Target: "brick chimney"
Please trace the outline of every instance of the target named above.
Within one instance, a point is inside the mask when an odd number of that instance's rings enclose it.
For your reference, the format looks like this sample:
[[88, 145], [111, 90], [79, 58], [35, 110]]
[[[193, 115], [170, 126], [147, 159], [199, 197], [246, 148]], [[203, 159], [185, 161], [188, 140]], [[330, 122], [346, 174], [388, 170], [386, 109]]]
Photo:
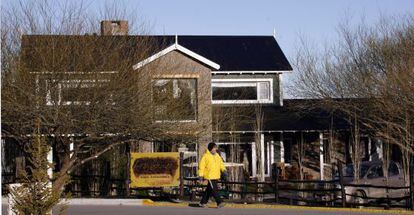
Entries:
[[105, 20], [101, 21], [101, 35], [128, 35], [128, 21], [124, 20]]

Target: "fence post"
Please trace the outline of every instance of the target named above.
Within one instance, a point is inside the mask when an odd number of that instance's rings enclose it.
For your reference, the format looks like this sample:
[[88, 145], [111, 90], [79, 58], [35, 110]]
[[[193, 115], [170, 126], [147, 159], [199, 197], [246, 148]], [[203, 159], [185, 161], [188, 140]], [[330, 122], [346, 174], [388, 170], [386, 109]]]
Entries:
[[258, 180], [259, 179], [255, 178], [255, 201], [257, 201], [258, 203], [259, 197], [258, 193], [259, 191], [259, 187]]
[[411, 157], [410, 172], [409, 170], [410, 176], [410, 181], [409, 179], [410, 187], [410, 209], [413, 210], [414, 210], [414, 159], [412, 158]]
[[272, 166], [274, 167], [274, 189], [275, 199], [275, 203], [279, 203], [279, 196], [278, 194], [279, 190], [278, 186], [279, 182], [279, 172], [277, 166], [277, 165]]
[[246, 203], [246, 199], [247, 183], [249, 182], [248, 180], [250, 179], [245, 180], [247, 179], [244, 177], [243, 178], [244, 183], [242, 185], [242, 189], [241, 196], [243, 203]]
[[179, 163], [180, 167], [180, 198], [183, 199], [184, 197], [184, 178], [183, 161], [184, 159], [183, 154], [184, 156], [183, 152], [180, 152], [180, 159]]
[[346, 207], [346, 196], [344, 184], [343, 177], [342, 163], [338, 162], [338, 166], [339, 180], [341, 191], [341, 195], [342, 207]]
[[[330, 188], [334, 189], [338, 188], [336, 186], [335, 178], [336, 178], [335, 166], [336, 167], [335, 163], [331, 163], [331, 180], [332, 182]], [[337, 196], [337, 192], [335, 191], [331, 193], [331, 199], [335, 199]], [[332, 201], [331, 204], [332, 207], [334, 207], [336, 201]]]
[[131, 150], [130, 150], [131, 148], [129, 143], [126, 143], [127, 160], [127, 177], [125, 183], [126, 193], [125, 193], [128, 198], [130, 195], [130, 180], [131, 164]]

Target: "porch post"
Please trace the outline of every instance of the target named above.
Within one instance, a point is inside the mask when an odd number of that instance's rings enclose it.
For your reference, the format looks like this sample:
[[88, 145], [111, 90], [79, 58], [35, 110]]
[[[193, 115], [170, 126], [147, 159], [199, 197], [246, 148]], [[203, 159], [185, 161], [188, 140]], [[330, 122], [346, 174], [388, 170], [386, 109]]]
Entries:
[[[52, 166], [54, 165], [49, 165], [51, 166], [47, 169], [47, 173], [49, 178], [48, 187], [52, 188], [53, 184], [52, 185], [53, 175], [53, 168]], [[49, 164], [53, 164], [53, 146], [50, 146], [49, 151], [47, 155], [47, 159]], [[52, 214], [51, 212], [50, 214]]]
[[69, 157], [72, 158], [73, 154], [74, 146], [74, 139], [72, 136], [70, 139], [71, 141], [69, 147], [70, 153]]
[[129, 197], [131, 193], [130, 185], [131, 181], [130, 182], [131, 178], [131, 143], [126, 143], [127, 161], [127, 170], [126, 174], [127, 176], [125, 182], [125, 186], [126, 196]]
[[139, 149], [138, 147], [138, 152], [142, 153], [153, 152], [153, 142], [141, 140], [138, 141]]
[[319, 155], [320, 165], [320, 179], [323, 180], [324, 180], [324, 152], [324, 148], [323, 143], [324, 145], [323, 138], [323, 134], [321, 131], [319, 134], [320, 148], [319, 153], [320, 151]]
[[260, 174], [262, 179], [266, 178], [265, 177], [265, 153], [264, 146], [265, 148], [264, 139], [264, 135], [262, 132], [260, 135], [260, 155], [261, 159], [260, 160], [261, 170]]
[[270, 158], [270, 163], [269, 161], [270, 168], [274, 162], [275, 164], [274, 151], [274, 145], [275, 143], [273, 139], [269, 144], [270, 144], [270, 148], [268, 152], [269, 156], [268, 158]]
[[379, 160], [383, 160], [383, 141], [380, 139], [378, 139], [376, 143], [376, 152], [377, 150], [378, 158]]
[[[49, 149], [49, 151], [47, 155], [47, 157], [48, 163], [53, 164], [53, 147], [52, 145]], [[51, 167], [50, 166], [47, 170], [47, 172], [50, 180], [51, 179], [53, 178], [53, 168]]]
[[252, 176], [255, 177], [256, 177], [257, 171], [256, 172], [257, 168], [257, 164], [256, 149], [256, 143], [254, 142], [251, 143], [252, 159]]
[[368, 153], [369, 161], [372, 161], [372, 149], [371, 151], [372, 147], [372, 142], [371, 137], [368, 137]]
[[281, 132], [280, 147], [280, 161], [281, 163], [285, 163], [285, 159], [284, 155], [285, 157], [284, 146], [284, 141], [283, 132]]

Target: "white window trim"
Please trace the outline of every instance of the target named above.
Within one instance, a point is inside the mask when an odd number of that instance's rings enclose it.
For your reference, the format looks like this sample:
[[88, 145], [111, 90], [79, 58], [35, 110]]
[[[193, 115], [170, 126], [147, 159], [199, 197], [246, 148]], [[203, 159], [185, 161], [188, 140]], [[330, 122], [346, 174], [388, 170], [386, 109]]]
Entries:
[[42, 71], [38, 72], [30, 72], [30, 74], [38, 74], [42, 75], [53, 74], [86, 74], [115, 74], [119, 72], [117, 71], [92, 71], [88, 72], [80, 71], [67, 71], [63, 72], [49, 71]]
[[213, 76], [214, 75], [218, 75], [235, 74], [269, 74], [277, 74], [288, 73], [292, 73], [293, 71], [291, 70], [269, 71], [256, 70], [252, 71], [247, 71], [242, 70], [238, 71], [212, 71]]
[[197, 120], [155, 120], [155, 123], [193, 123], [197, 122]]
[[196, 53], [180, 45], [177, 42], [172, 45], [157, 53], [141, 61], [134, 65], [133, 64], [133, 69], [136, 70], [163, 56], [167, 54], [172, 51], [176, 50], [181, 52], [213, 68], [217, 70], [220, 68], [220, 65]]
[[97, 80], [87, 79], [82, 80], [80, 79], [70, 79], [66, 80], [61, 80], [58, 84], [57, 88], [58, 92], [58, 100], [57, 102], [52, 100], [51, 95], [50, 89], [48, 88], [49, 82], [56, 82], [60, 80], [46, 80], [46, 91], [47, 89], [46, 98], [46, 104], [47, 106], [60, 105], [64, 105], [62, 106], [69, 105], [90, 105], [90, 101], [62, 101], [61, 93], [62, 89], [62, 84], [72, 83], [87, 82], [85, 83], [105, 82], [109, 82], [109, 80], [107, 79], [101, 79]]
[[211, 80], [212, 86], [210, 87], [218, 86], [222, 83], [236, 82], [234, 86], [240, 86], [240, 84], [245, 83], [246, 85], [244, 86], [248, 86], [247, 84], [252, 83], [256, 82], [255, 86], [258, 87], [257, 83], [260, 82], [269, 82], [269, 89], [270, 89], [269, 93], [270, 99], [268, 100], [260, 100], [259, 97], [259, 90], [257, 90], [257, 100], [213, 100], [212, 98], [212, 104], [267, 104], [272, 103], [274, 102], [273, 87], [273, 79], [271, 78], [254, 78], [250, 79], [213, 79]]
[[249, 145], [253, 143], [250, 142], [216, 142], [217, 145], [238, 145], [249, 144]]
[[277, 75], [279, 76], [278, 80], [280, 81], [278, 81], [279, 87], [279, 102], [280, 106], [283, 106], [283, 98], [284, 100], [283, 95], [284, 95], [283, 86], [283, 78], [282, 74]]

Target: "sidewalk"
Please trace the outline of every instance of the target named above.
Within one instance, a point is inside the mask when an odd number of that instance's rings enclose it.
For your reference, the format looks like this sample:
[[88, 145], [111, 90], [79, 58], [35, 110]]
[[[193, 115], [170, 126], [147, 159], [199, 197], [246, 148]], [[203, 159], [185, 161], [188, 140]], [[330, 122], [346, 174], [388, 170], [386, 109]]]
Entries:
[[[147, 199], [108, 199], [88, 198], [72, 198], [67, 200], [63, 199], [61, 203], [64, 203], [68, 205], [118, 205], [137, 206], [141, 206], [145, 204], [151, 204], [152, 201]], [[8, 205], [8, 198], [6, 197], [2, 197], [2, 204]]]

